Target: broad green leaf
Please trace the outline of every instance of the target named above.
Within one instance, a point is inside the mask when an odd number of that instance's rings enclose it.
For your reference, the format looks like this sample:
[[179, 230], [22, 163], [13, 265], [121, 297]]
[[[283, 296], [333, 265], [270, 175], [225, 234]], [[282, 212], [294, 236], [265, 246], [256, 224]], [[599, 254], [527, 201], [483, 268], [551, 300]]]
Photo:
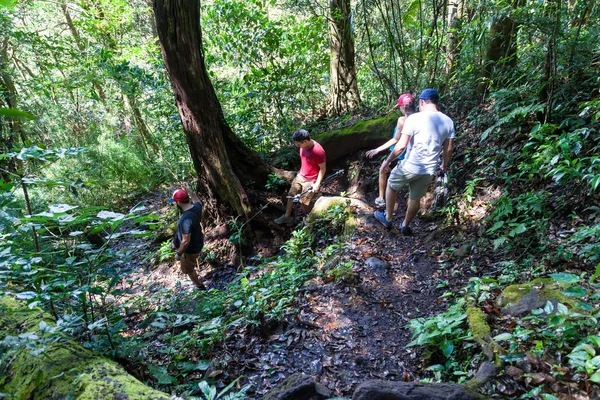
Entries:
[[148, 367], [149, 371], [154, 377], [157, 381], [157, 384], [162, 385], [168, 385], [172, 384], [177, 383], [177, 379], [170, 375], [167, 371], [165, 367], [157, 367], [150, 365]]
[[498, 238], [493, 241], [494, 249], [497, 249], [507, 241], [507, 238], [505, 237], [502, 237]]
[[513, 337], [514, 336], [510, 333], [503, 333], [494, 337], [493, 340], [498, 342], [500, 341], [511, 340]]
[[[0, 108], [0, 116], [8, 117], [14, 119], [37, 119], [37, 117], [30, 113], [26, 112], [13, 108]], [[16, 0], [0, 0], [0, 7], [11, 8], [16, 4]]]
[[562, 291], [562, 293], [566, 296], [572, 297], [581, 298], [585, 297], [587, 294], [587, 290], [584, 288], [580, 286], [572, 286]]
[[590, 377], [590, 381], [597, 383], [600, 383], [600, 370], [598, 371], [597, 371]]
[[578, 283], [580, 280], [579, 276], [569, 273], [557, 273], [553, 274], [550, 274], [550, 277], [556, 281], [560, 282], [569, 283]]
[[527, 231], [527, 228], [525, 224], [521, 223], [522, 224], [519, 224], [509, 232], [509, 236], [513, 237], [519, 234], [523, 233]]
[[545, 393], [540, 393], [539, 396], [544, 400], [559, 400], [558, 398], [553, 395]]
[[440, 345], [440, 347], [445, 357], [448, 358], [450, 357], [454, 349], [454, 345], [451, 341], [447, 340], [444, 340]]
[[577, 302], [576, 305], [585, 311], [589, 311], [588, 312], [593, 310], [593, 306], [589, 303], [585, 302]]
[[600, 262], [597, 266], [595, 271], [593, 275], [590, 277], [589, 282], [592, 283], [595, 281], [598, 276], [600, 276]]
[[490, 233], [500, 228], [504, 225], [505, 222], [503, 221], [498, 221], [486, 232], [489, 233]]

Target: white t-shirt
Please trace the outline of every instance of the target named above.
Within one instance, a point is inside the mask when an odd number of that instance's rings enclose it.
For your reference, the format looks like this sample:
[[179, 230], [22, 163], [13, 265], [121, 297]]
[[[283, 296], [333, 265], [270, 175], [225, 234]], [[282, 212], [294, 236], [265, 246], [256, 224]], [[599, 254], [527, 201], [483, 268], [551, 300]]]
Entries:
[[439, 162], [439, 157], [442, 150], [444, 141], [455, 137], [455, 130], [453, 121], [447, 116], [441, 112], [429, 111], [421, 111], [407, 117], [403, 128], [402, 133], [411, 136], [412, 147], [401, 165], [402, 169], [415, 174], [435, 174], [436, 169]]

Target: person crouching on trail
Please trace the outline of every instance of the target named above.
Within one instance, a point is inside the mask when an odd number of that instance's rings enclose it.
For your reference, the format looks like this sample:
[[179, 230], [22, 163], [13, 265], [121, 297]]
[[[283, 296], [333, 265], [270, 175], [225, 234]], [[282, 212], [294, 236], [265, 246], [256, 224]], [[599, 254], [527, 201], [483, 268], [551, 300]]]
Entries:
[[[396, 126], [394, 130], [392, 138], [377, 148], [367, 151], [366, 154], [367, 158], [372, 158], [381, 152], [387, 149], [391, 152], [399, 141], [401, 137], [402, 131], [406, 118], [410, 115], [416, 112], [415, 105], [415, 98], [410, 94], [406, 93], [399, 96], [396, 106], [393, 108], [399, 108], [403, 114], [403, 115], [398, 118]], [[399, 161], [403, 160], [410, 151], [411, 143], [409, 142], [406, 150], [400, 156], [395, 159], [384, 169], [385, 160], [382, 164], [379, 171], [379, 195], [375, 200], [375, 205], [381, 208], [385, 207], [385, 194], [388, 176], [390, 172], [396, 165]]]
[[[308, 189], [312, 187], [312, 191], [305, 194], [299, 200], [299, 201], [306, 213], [310, 212], [310, 203], [315, 194], [319, 191], [320, 185], [325, 175], [326, 169], [326, 155], [322, 146], [316, 141], [311, 139], [309, 134], [306, 130], [300, 129], [295, 132], [292, 137], [293, 142], [300, 150], [301, 168], [291, 185], [288, 196], [293, 196], [304, 192]], [[294, 221], [292, 217], [293, 202], [291, 198], [288, 198], [285, 214], [273, 221], [276, 223], [290, 225]]]
[[420, 207], [420, 200], [425, 194], [435, 174], [440, 154], [442, 154], [442, 162], [441, 169], [443, 173], [447, 172], [451, 156], [455, 131], [454, 123], [450, 118], [438, 110], [439, 94], [435, 89], [426, 89], [419, 95], [419, 108], [420, 112], [413, 114], [406, 118], [399, 143], [395, 147], [384, 163], [385, 168], [404, 151], [408, 144], [412, 139], [412, 149], [405, 159], [392, 170], [389, 177], [386, 192], [386, 213], [379, 211], [374, 212], [375, 218], [386, 228], [391, 228], [393, 215], [398, 191], [402, 186], [409, 184], [409, 199], [405, 218], [399, 228], [403, 234], [411, 234], [409, 225], [417, 213]]
[[[176, 258], [180, 263], [181, 271], [186, 274], [199, 290], [206, 289], [196, 273], [197, 261], [204, 244], [204, 239], [201, 224], [203, 207], [197, 195], [190, 189], [188, 185], [184, 185], [185, 190], [181, 189], [177, 190], [173, 193], [173, 197], [169, 199], [170, 203], [175, 203], [182, 212], [177, 224], [177, 230], [172, 242], [173, 246], [176, 251]], [[187, 193], [191, 193], [192, 202], [190, 202], [190, 195]]]

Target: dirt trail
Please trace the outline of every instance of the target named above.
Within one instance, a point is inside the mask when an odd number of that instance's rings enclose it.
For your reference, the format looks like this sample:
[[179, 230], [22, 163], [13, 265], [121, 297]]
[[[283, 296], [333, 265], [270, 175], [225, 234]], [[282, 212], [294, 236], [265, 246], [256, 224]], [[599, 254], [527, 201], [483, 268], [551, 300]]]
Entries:
[[[397, 230], [385, 231], [371, 215], [361, 216], [347, 256], [357, 265], [358, 282], [350, 285], [335, 282], [325, 283], [317, 277], [298, 295], [299, 301], [297, 312], [289, 325], [265, 339], [240, 334], [216, 350], [215, 357], [229, 360], [226, 371], [234, 376], [243, 375], [253, 384], [256, 398], [261, 398], [263, 394], [293, 373], [300, 372], [313, 376], [316, 380], [334, 390], [335, 394], [350, 397], [357, 384], [367, 379], [412, 380], [416, 375], [415, 368], [420, 361], [413, 349], [404, 347], [410, 342], [410, 333], [406, 325], [411, 318], [432, 315], [445, 308], [445, 303], [436, 301], [443, 291], [435, 288], [437, 265], [421, 242], [435, 225], [418, 220], [414, 225], [415, 236], [402, 236]], [[405, 205], [402, 201], [399, 209], [404, 210]]]
[[[411, 341], [407, 323], [412, 318], [433, 315], [446, 308], [445, 302], [437, 300], [444, 290], [435, 288], [438, 266], [425, 242], [435, 228], [435, 224], [417, 218], [413, 224], [414, 236], [404, 236], [396, 229], [388, 231], [381, 227], [369, 211], [357, 218], [357, 228], [349, 243], [349, 251], [344, 254], [344, 260], [353, 260], [358, 280], [350, 284], [331, 282], [325, 283], [321, 277], [315, 278], [297, 294], [297, 310], [283, 325], [272, 331], [268, 337], [244, 330], [228, 333], [224, 343], [216, 347], [210, 358], [219, 361], [219, 369], [224, 376], [236, 377], [243, 375], [244, 381], [252, 383], [251, 396], [257, 399], [295, 372], [303, 372], [333, 390], [336, 395], [350, 397], [357, 384], [368, 379], [411, 380], [417, 377], [421, 357], [411, 348], [404, 348]], [[193, 291], [190, 281], [171, 264], [161, 263], [159, 267], [149, 272], [143, 267], [145, 261], [133, 260], [125, 280], [133, 284], [128, 290], [131, 296], [155, 293], [161, 289]], [[201, 275], [208, 287], [222, 287], [236, 272], [233, 266], [213, 268], [206, 268]], [[401, 193], [394, 223], [396, 227], [404, 214], [406, 193]], [[153, 198], [149, 206], [155, 213], [164, 214], [162, 201]], [[122, 245], [148, 249], [146, 241], [139, 239], [135, 242]]]

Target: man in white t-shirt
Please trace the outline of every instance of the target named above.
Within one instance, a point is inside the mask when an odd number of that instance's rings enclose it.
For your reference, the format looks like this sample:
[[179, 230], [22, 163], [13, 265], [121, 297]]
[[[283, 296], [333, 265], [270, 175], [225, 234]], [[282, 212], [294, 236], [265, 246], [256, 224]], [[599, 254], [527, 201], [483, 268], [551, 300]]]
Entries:
[[402, 163], [398, 164], [390, 173], [386, 190], [386, 212], [375, 211], [375, 218], [386, 228], [391, 228], [394, 209], [398, 191], [403, 185], [409, 184], [409, 197], [407, 210], [405, 218], [399, 227], [403, 234], [411, 234], [410, 224], [420, 208], [420, 200], [425, 194], [435, 174], [439, 159], [442, 152], [442, 173], [446, 173], [450, 161], [455, 133], [454, 123], [450, 118], [438, 110], [439, 94], [435, 89], [426, 89], [419, 95], [419, 106], [420, 112], [410, 115], [405, 122], [400, 140], [384, 163], [385, 167], [402, 153], [411, 141], [412, 146]]

